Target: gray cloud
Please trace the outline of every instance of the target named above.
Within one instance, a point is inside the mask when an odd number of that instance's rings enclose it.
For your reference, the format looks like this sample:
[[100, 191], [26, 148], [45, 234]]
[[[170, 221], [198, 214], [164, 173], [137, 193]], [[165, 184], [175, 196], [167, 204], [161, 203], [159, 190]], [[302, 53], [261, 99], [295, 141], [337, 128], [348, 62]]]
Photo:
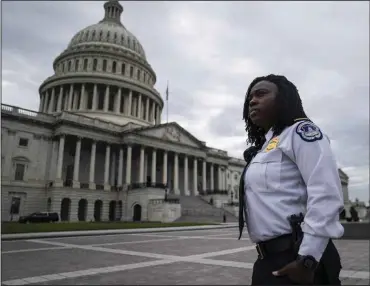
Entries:
[[[226, 149], [230, 155], [241, 157], [246, 146], [244, 124], [241, 118], [244, 95], [249, 84], [254, 77], [270, 73], [284, 74], [298, 86], [307, 113], [330, 137], [339, 164], [351, 176], [350, 197], [368, 200], [369, 182], [369, 29], [369, 2], [157, 2], [129, 2], [124, 2], [123, 24], [136, 35], [146, 51], [148, 60], [157, 74], [156, 88], [163, 96], [168, 79], [170, 87], [169, 121], [175, 120], [209, 146]], [[2, 36], [3, 82], [3, 102], [32, 109], [38, 109], [38, 87], [44, 79], [52, 74], [52, 63], [55, 57], [65, 49], [73, 35], [85, 27], [103, 19], [103, 2], [57, 2], [3, 2]], [[163, 121], [166, 121], [166, 107], [163, 113]]]

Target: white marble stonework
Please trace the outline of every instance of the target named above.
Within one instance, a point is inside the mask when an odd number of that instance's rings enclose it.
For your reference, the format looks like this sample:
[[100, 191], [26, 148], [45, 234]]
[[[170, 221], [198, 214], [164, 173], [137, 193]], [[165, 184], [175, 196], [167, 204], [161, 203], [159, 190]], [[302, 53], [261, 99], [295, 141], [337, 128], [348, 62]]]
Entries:
[[[147, 58], [144, 49], [136, 37], [121, 24], [122, 5], [117, 1], [109, 1], [104, 4], [104, 19], [76, 33], [66, 48], [53, 62], [54, 73], [42, 82], [39, 89], [40, 102], [38, 111], [27, 110], [19, 107], [2, 104], [1, 114], [2, 166], [2, 219], [6, 221], [38, 211], [57, 212], [63, 221], [117, 220], [151, 220], [161, 218], [165, 221], [176, 220], [181, 212], [181, 200], [162, 203], [166, 186], [170, 196], [196, 196], [215, 190], [224, 194], [221, 202], [237, 200], [239, 179], [245, 164], [243, 160], [229, 157], [227, 152], [209, 147], [175, 122], [161, 124], [161, 116], [164, 105], [163, 98], [155, 88], [156, 75]], [[342, 172], [341, 179], [348, 184], [348, 177]], [[152, 202], [161, 202], [155, 208]]]

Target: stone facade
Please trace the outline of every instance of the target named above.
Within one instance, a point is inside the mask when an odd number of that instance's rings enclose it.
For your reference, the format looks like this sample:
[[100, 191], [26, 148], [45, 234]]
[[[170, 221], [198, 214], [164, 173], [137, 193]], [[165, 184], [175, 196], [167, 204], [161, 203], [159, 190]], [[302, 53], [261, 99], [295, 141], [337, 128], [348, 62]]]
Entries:
[[68, 111], [62, 111], [56, 114], [45, 114], [2, 104], [2, 212], [3, 220], [10, 220], [10, 206], [14, 198], [20, 198], [20, 209], [12, 218], [38, 211], [47, 211], [58, 212], [63, 220], [111, 220], [116, 219], [133, 220], [135, 205], [141, 205], [140, 220], [152, 220], [147, 214], [147, 204], [152, 204], [151, 200], [164, 200], [164, 188], [167, 184], [170, 194], [181, 195], [197, 195], [216, 190], [231, 194], [236, 188], [244, 164], [242, 160], [229, 157], [225, 151], [207, 147], [205, 143], [197, 139], [176, 123], [172, 123], [141, 127], [131, 124], [122, 125], [88, 117]]

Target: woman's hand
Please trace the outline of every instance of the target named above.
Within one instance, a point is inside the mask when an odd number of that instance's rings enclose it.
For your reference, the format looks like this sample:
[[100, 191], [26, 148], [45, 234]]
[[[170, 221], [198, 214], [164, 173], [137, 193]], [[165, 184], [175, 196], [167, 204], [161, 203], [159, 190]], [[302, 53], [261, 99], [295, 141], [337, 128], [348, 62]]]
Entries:
[[300, 284], [313, 284], [314, 278], [314, 271], [304, 267], [302, 264], [297, 261], [293, 261], [285, 266], [279, 270], [273, 272], [273, 275], [278, 276], [288, 276], [292, 282]]

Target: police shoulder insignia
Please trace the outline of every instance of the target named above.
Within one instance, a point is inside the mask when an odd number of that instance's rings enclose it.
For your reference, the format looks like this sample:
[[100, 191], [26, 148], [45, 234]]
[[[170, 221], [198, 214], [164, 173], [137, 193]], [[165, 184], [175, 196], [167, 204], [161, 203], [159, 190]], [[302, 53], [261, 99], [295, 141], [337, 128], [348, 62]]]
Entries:
[[276, 148], [279, 142], [279, 138], [277, 137], [275, 137], [271, 139], [265, 150], [267, 152], [271, 150]]
[[323, 139], [323, 135], [320, 129], [316, 125], [309, 121], [305, 121], [300, 123], [299, 123], [296, 128], [296, 132], [304, 141], [308, 142], [312, 142]]

